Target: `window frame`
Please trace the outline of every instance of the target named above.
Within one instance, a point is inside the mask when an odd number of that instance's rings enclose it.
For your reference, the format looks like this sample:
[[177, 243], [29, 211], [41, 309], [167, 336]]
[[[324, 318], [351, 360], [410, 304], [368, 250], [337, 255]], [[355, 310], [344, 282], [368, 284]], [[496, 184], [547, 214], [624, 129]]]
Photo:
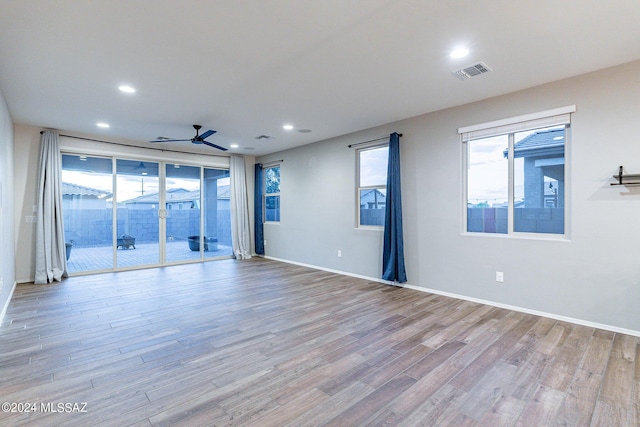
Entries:
[[[279, 162], [277, 163], [273, 163], [263, 166], [263, 185], [262, 204], [263, 224], [279, 224], [281, 221], [281, 192], [282, 178], [281, 174], [282, 170], [281, 165], [283, 165]], [[275, 169], [275, 168], [279, 169], [278, 182], [278, 193], [267, 193], [267, 171], [270, 169]], [[267, 219], [267, 197], [277, 197], [278, 199], [279, 212], [277, 221]]]
[[[468, 236], [488, 236], [501, 238], [520, 238], [544, 240], [570, 240], [571, 186], [571, 114], [577, 110], [575, 104], [554, 109], [465, 127], [458, 128], [461, 144], [462, 174], [462, 197], [461, 234]], [[526, 232], [515, 230], [514, 215], [515, 182], [514, 135], [525, 131], [556, 127], [565, 126], [564, 161], [564, 229], [562, 234], [558, 233]], [[467, 207], [468, 197], [469, 141], [500, 135], [506, 135], [509, 141], [508, 150], [508, 176], [507, 180], [508, 194], [508, 204], [507, 233], [492, 233], [472, 231], [468, 231], [468, 211]]]
[[[355, 149], [356, 157], [356, 193], [355, 197], [356, 205], [356, 228], [366, 230], [375, 230], [382, 231], [384, 228], [384, 220], [382, 225], [366, 225], [361, 224], [361, 205], [360, 203], [361, 199], [360, 194], [362, 190], [384, 190], [386, 199], [387, 189], [386, 180], [384, 185], [379, 185], [361, 186], [361, 153], [363, 152], [381, 148], [389, 148], [389, 142], [377, 142], [373, 142], [369, 144], [364, 144]], [[385, 213], [386, 211], [386, 200], [385, 201]], [[385, 171], [385, 175], [389, 172]]]

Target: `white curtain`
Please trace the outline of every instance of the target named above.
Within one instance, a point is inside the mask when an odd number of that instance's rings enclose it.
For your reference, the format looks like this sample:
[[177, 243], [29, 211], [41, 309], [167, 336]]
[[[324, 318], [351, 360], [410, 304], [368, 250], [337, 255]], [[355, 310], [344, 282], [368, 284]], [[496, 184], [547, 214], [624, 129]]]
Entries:
[[62, 280], [67, 274], [66, 252], [64, 234], [62, 211], [62, 198], [61, 157], [58, 141], [58, 133], [53, 131], [43, 131], [41, 138], [41, 144], [38, 189], [38, 207], [36, 225], [36, 249], [35, 272], [35, 284], [44, 284]]
[[230, 156], [230, 183], [231, 195], [230, 199], [231, 209], [231, 224], [232, 246], [236, 259], [246, 259], [251, 258], [249, 215], [245, 168], [244, 158], [240, 156]]

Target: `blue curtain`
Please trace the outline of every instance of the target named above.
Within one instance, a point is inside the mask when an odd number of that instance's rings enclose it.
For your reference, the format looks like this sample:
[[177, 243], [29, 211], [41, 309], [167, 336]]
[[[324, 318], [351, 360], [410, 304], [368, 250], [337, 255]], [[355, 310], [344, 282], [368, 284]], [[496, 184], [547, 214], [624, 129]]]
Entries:
[[255, 253], [259, 255], [264, 255], [264, 242], [263, 219], [263, 208], [262, 204], [263, 186], [263, 165], [259, 163], [255, 165], [254, 208], [255, 239]]
[[407, 281], [404, 258], [402, 217], [401, 194], [401, 185], [400, 152], [399, 144], [400, 134], [393, 132], [390, 137], [388, 156], [387, 190], [384, 232], [383, 259], [383, 264], [382, 279], [402, 283]]

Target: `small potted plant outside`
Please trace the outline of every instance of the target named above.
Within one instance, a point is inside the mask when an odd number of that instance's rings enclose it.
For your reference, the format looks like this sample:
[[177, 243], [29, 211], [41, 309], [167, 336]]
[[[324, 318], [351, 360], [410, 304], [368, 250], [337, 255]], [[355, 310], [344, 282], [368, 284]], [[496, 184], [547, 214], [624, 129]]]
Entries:
[[[204, 240], [204, 251], [217, 251], [218, 249], [217, 245], [218, 239], [216, 238], [207, 238], [205, 235]], [[191, 251], [200, 251], [200, 236], [188, 236], [188, 244]]]
[[71, 251], [73, 244], [73, 240], [69, 241], [71, 242], [65, 243], [66, 256], [66, 260], [69, 260], [71, 252]]

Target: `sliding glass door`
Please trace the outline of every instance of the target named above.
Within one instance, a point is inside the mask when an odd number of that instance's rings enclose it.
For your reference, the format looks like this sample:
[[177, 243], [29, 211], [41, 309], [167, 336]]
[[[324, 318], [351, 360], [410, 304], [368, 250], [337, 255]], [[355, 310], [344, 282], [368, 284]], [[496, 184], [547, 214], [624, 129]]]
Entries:
[[205, 258], [214, 258], [231, 255], [229, 191], [229, 170], [204, 168], [174, 164], [166, 164], [166, 239], [166, 262], [172, 262]]
[[204, 258], [210, 258], [232, 255], [230, 215], [230, 179], [228, 170], [204, 168], [203, 175], [203, 211], [204, 241], [206, 245], [204, 249]]
[[166, 164], [166, 196], [165, 200], [166, 218], [166, 231], [165, 242], [167, 263], [201, 258], [201, 246], [200, 241], [201, 231], [201, 199], [200, 194], [201, 168], [176, 164]]
[[117, 159], [116, 164], [116, 193], [117, 209], [116, 218], [117, 222], [116, 231], [116, 268], [157, 264], [160, 263], [159, 230], [160, 189], [159, 184], [159, 163]]
[[87, 271], [112, 269], [114, 265], [113, 236], [113, 163], [111, 158], [107, 158], [79, 155], [66, 155], [62, 156], [62, 168], [63, 216], [68, 272], [73, 273]]
[[63, 154], [63, 211], [68, 254], [68, 269], [70, 273], [113, 270], [196, 261], [232, 256], [229, 196], [229, 170], [173, 163], [96, 157], [73, 154]]

